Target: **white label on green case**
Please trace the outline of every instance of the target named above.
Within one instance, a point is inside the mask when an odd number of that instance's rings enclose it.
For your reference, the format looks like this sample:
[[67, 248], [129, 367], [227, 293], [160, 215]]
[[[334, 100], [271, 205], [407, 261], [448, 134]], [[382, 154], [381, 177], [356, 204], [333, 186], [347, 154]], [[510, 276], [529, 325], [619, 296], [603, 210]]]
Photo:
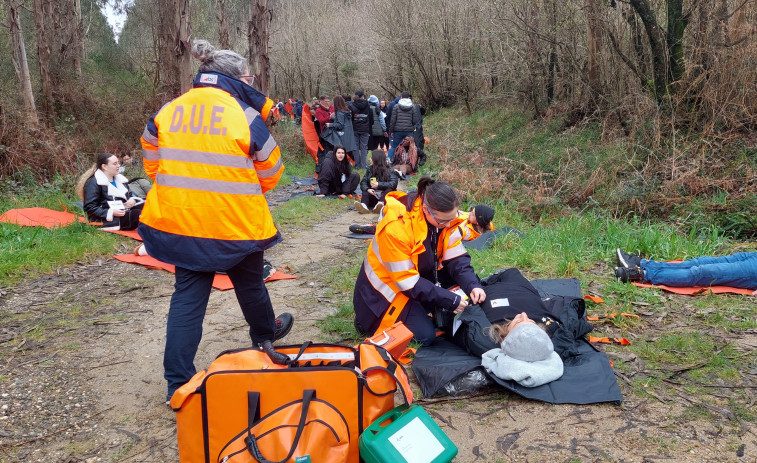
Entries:
[[430, 463], [445, 450], [438, 440], [419, 418], [415, 417], [407, 424], [390, 436], [388, 440], [402, 456], [406, 462], [419, 463]]

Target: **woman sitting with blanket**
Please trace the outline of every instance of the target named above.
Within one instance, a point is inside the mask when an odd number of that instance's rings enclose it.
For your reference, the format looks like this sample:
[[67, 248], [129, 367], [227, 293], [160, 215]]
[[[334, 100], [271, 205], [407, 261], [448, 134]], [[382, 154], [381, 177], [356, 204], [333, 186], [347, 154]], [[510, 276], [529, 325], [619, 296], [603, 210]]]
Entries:
[[116, 154], [103, 153], [98, 156], [95, 164], [81, 176], [77, 186], [77, 192], [83, 202], [83, 209], [87, 213], [89, 220], [103, 223], [102, 230], [132, 230], [137, 228], [144, 200], [131, 193], [127, 185], [128, 180], [123, 175], [119, 174], [120, 162]]

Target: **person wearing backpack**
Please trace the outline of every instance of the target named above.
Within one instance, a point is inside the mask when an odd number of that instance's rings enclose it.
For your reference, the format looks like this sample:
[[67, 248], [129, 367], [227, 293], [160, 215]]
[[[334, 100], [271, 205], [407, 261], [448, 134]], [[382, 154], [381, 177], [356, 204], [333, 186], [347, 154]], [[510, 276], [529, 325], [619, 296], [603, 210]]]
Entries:
[[386, 135], [386, 128], [385, 115], [381, 110], [379, 106], [379, 100], [374, 94], [367, 98], [373, 112], [373, 123], [371, 127], [371, 136], [369, 140], [368, 149], [371, 151], [377, 149], [383, 142], [383, 140]]

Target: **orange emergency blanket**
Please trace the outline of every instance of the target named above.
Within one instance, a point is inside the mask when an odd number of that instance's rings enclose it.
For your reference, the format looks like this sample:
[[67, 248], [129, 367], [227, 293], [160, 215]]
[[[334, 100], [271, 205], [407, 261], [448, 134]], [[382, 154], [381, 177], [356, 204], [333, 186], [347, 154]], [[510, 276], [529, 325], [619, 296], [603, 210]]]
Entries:
[[[150, 256], [137, 256], [133, 254], [123, 254], [121, 255], [115, 255], [114, 258], [122, 262], [139, 264], [148, 268], [165, 270], [175, 274], [175, 266], [158, 260]], [[216, 274], [213, 281], [212, 286], [217, 289], [222, 290], [232, 289], [233, 285], [228, 275], [222, 274]], [[282, 272], [285, 267], [283, 267], [264, 280], [266, 282], [287, 279], [297, 279], [297, 276]]]
[[303, 105], [303, 111], [301, 121], [303, 136], [306, 148], [306, 150], [317, 163], [317, 155], [319, 144], [319, 137], [315, 127], [310, 109], [308, 105]]
[[86, 224], [86, 219], [69, 212], [63, 211], [57, 211], [45, 208], [36, 207], [31, 208], [15, 209], [8, 210], [0, 216], [0, 222], [15, 224], [21, 226], [42, 226], [49, 229], [66, 226], [78, 221]]
[[757, 291], [748, 289], [723, 286], [712, 286], [704, 287], [700, 286], [690, 287], [673, 287], [665, 285], [654, 285], [646, 283], [633, 282], [632, 284], [642, 288], [656, 288], [678, 294], [694, 296], [711, 293], [716, 294], [728, 293], [746, 295], [757, 296]]

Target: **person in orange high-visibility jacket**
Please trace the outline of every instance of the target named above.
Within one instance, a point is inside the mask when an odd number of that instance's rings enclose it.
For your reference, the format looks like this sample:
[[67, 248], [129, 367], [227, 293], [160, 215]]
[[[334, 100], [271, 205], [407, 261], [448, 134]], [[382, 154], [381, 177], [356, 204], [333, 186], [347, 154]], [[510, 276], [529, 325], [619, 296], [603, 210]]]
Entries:
[[476, 304], [484, 301], [486, 296], [470, 263], [470, 258], [462, 243], [461, 220], [458, 216], [459, 195], [449, 184], [424, 177], [419, 180], [417, 193], [390, 192], [386, 197], [386, 204], [356, 282], [353, 297], [356, 329], [362, 334], [372, 335], [386, 329], [396, 321], [402, 321], [413, 333], [416, 340], [425, 346], [435, 341], [435, 323], [428, 314], [443, 310], [459, 313], [469, 304], [466, 298], [448, 289], [456, 284], [469, 296], [472, 303]]
[[494, 209], [487, 205], [479, 204], [473, 208], [470, 212], [460, 212], [459, 217], [464, 221], [461, 225], [462, 237], [463, 241], [471, 241], [481, 236], [482, 233], [495, 230], [492, 221], [494, 214]]
[[250, 327], [249, 334], [254, 346], [259, 346], [278, 363], [287, 363], [288, 357], [275, 351], [271, 343], [287, 334], [293, 323], [293, 317], [288, 313], [276, 318], [263, 279], [263, 252], [280, 241], [281, 237], [275, 226], [263, 193], [275, 187], [284, 170], [278, 146], [264, 123], [272, 108], [272, 101], [249, 85], [251, 78], [246, 60], [231, 50], [216, 50], [205, 40], [195, 40], [192, 49], [193, 56], [202, 62], [191, 90], [163, 106], [148, 122], [141, 138], [145, 171], [155, 182], [146, 199], [139, 229], [149, 256], [176, 266], [176, 281], [168, 316], [164, 366], [168, 389], [167, 399], [197, 372], [193, 362], [202, 334], [202, 325], [215, 272], [224, 270], [231, 279], [244, 316]]

